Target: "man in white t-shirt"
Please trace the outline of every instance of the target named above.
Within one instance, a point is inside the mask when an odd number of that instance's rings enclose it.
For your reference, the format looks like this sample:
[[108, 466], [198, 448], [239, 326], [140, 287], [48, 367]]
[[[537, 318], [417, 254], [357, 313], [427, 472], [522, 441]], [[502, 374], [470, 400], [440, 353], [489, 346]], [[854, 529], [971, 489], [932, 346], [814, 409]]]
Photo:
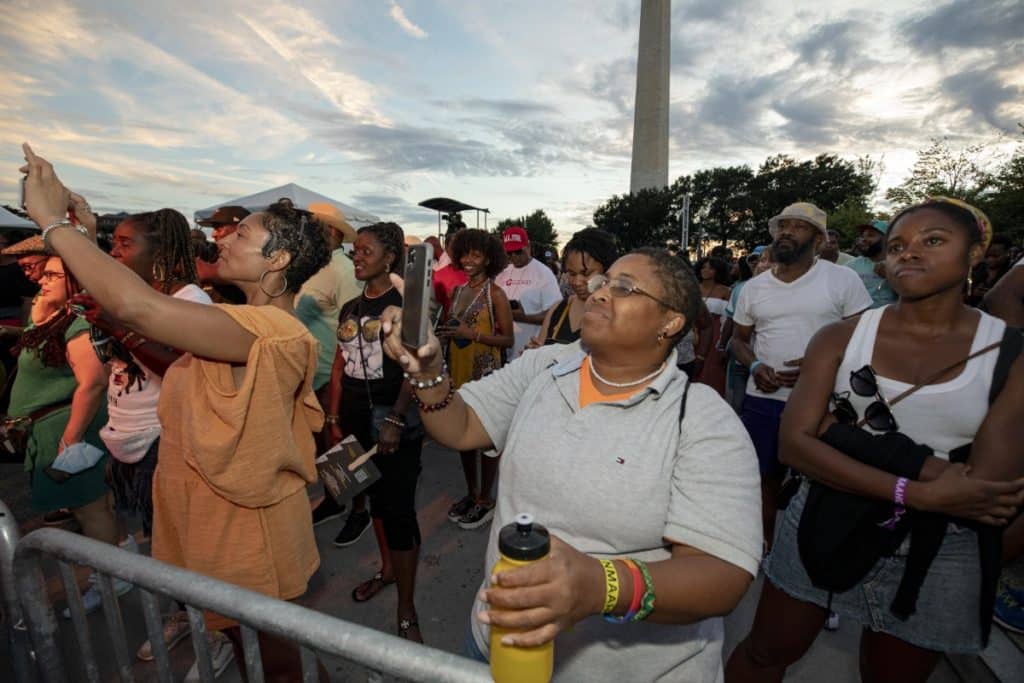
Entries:
[[748, 281], [740, 293], [733, 318], [734, 326], [731, 347], [735, 358], [750, 369], [746, 395], [741, 412], [741, 418], [755, 446], [761, 471], [764, 537], [770, 544], [777, 506], [776, 502], [784, 471], [778, 456], [778, 435], [783, 409], [798, 375], [803, 354], [812, 336], [823, 326], [860, 313], [872, 307], [872, 301], [861, 279], [853, 270], [816, 257], [816, 253], [826, 238], [826, 213], [812, 204], [800, 202], [790, 205], [770, 221], [774, 267]]
[[510, 263], [496, 278], [496, 283], [505, 293], [512, 307], [514, 344], [509, 353], [509, 360], [517, 359], [531, 338], [539, 333], [547, 311], [563, 298], [557, 280], [551, 270], [544, 264], [532, 258], [528, 235], [522, 227], [512, 226], [503, 232], [503, 244]]

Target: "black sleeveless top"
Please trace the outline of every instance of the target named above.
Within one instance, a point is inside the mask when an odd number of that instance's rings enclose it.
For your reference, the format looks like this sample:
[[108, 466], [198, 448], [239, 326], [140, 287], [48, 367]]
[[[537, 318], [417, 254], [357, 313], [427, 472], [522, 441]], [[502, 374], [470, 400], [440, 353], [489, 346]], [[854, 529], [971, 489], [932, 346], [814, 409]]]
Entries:
[[551, 322], [548, 330], [547, 337], [544, 341], [545, 345], [554, 344], [569, 344], [574, 342], [580, 338], [580, 330], [572, 331], [569, 315], [570, 298], [565, 298], [562, 302], [558, 304], [551, 316]]

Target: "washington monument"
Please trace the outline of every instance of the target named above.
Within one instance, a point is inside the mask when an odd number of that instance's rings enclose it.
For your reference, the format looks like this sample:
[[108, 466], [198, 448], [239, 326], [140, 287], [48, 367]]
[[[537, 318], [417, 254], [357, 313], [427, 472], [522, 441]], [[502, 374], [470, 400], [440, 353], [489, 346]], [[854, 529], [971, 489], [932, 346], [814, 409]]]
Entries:
[[670, 35], [671, 11], [671, 0], [642, 0], [639, 39], [634, 119], [630, 191], [634, 193], [645, 188], [662, 188], [668, 185]]

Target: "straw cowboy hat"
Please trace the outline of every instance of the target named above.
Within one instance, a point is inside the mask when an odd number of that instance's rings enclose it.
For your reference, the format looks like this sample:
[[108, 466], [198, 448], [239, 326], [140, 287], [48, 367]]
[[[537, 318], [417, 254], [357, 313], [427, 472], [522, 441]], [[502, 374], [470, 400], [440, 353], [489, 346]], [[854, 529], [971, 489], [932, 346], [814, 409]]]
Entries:
[[356, 231], [347, 220], [342, 212], [335, 206], [329, 203], [323, 202], [313, 202], [308, 205], [307, 210], [313, 214], [320, 222], [341, 233], [343, 242], [354, 242], [356, 237]]
[[47, 254], [41, 235], [36, 234], [18, 242], [2, 250], [2, 255], [9, 256], [14, 256], [43, 255]]

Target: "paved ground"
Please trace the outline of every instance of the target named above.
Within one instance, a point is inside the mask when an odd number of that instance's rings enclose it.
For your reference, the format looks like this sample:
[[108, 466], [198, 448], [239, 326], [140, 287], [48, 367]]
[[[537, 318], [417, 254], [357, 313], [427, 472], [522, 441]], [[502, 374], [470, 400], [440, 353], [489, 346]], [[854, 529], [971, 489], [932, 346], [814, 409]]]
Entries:
[[[461, 493], [462, 475], [456, 455], [430, 444], [424, 451], [424, 472], [418, 500], [423, 541], [417, 600], [420, 622], [427, 645], [451, 652], [461, 652], [469, 608], [480, 581], [488, 529], [463, 531], [446, 519], [447, 508]], [[395, 588], [386, 588], [372, 601], [356, 605], [349, 594], [358, 582], [370, 577], [378, 568], [377, 546], [369, 530], [355, 545], [336, 550], [330, 543], [341, 525], [341, 520], [320, 526], [316, 534], [321, 549], [322, 565], [301, 602], [316, 610], [392, 633], [395, 628]], [[860, 630], [845, 622], [836, 633], [822, 633], [808, 655], [791, 669], [786, 681], [803, 682], [853, 683], [857, 680], [857, 638]], [[21, 519], [29, 519], [23, 479], [16, 466], [0, 466], [0, 496]], [[745, 635], [753, 616], [760, 585], [758, 581], [726, 623], [727, 653]], [[134, 634], [133, 649], [146, 637], [136, 590], [121, 599], [128, 634]], [[90, 617], [93, 639], [106, 674], [105, 680], [115, 680], [102, 614], [98, 613]], [[328, 661], [328, 667], [335, 681], [356, 681], [366, 679], [361, 670], [342, 661]], [[171, 652], [177, 677], [182, 677], [192, 661], [191, 647], [185, 643]], [[960, 680], [945, 662], [932, 678], [932, 683], [953, 683]], [[135, 668], [137, 681], [156, 680], [152, 665], [139, 663]], [[73, 662], [75, 648], [68, 623], [64, 622], [65, 655]], [[241, 680], [233, 667], [220, 680], [231, 682]], [[5, 642], [0, 645], [0, 672], [7, 654]], [[63, 601], [54, 581], [56, 602]]]

